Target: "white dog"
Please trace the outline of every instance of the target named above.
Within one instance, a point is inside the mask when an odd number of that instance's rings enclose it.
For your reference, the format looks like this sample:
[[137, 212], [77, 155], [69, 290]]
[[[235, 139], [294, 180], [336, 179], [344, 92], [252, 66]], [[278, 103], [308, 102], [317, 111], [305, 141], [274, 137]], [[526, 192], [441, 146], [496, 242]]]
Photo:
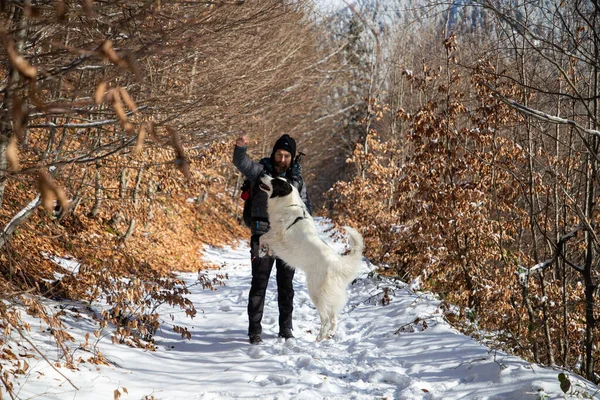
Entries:
[[307, 210], [296, 188], [282, 178], [273, 179], [267, 176], [261, 179], [260, 188], [269, 194], [267, 208], [271, 229], [260, 237], [260, 245], [295, 269], [300, 269], [306, 273], [308, 293], [320, 316], [321, 326], [317, 341], [333, 337], [337, 323], [337, 315], [347, 302], [347, 286], [355, 279], [362, 264], [363, 238], [354, 228], [344, 227], [349, 236], [351, 249], [348, 255], [341, 256], [319, 238], [313, 219]]

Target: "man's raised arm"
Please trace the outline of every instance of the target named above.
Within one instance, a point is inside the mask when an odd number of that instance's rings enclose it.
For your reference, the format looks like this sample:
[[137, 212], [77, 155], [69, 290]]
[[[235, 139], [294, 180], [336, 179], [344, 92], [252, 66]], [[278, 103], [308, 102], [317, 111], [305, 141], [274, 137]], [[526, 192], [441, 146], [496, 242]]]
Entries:
[[257, 180], [262, 173], [264, 168], [260, 163], [254, 162], [247, 156], [248, 139], [245, 135], [236, 139], [233, 155], [233, 162], [237, 169], [247, 178], [253, 183]]

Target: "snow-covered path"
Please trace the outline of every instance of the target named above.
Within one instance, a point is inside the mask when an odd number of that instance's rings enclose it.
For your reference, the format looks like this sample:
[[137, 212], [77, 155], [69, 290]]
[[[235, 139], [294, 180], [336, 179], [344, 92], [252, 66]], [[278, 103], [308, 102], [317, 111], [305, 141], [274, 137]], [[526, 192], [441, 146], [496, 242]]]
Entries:
[[[80, 371], [59, 370], [77, 386], [77, 391], [43, 361], [32, 361], [29, 373], [20, 380], [19, 399], [113, 399], [117, 389], [121, 399], [218, 399], [241, 398], [279, 399], [525, 399], [564, 399], [557, 377], [560, 371], [533, 365], [518, 358], [495, 352], [460, 334], [443, 321], [434, 296], [413, 292], [408, 286], [371, 277], [366, 263], [363, 273], [350, 289], [349, 302], [341, 317], [336, 337], [332, 341], [314, 342], [319, 326], [318, 316], [308, 297], [302, 273], [297, 271], [294, 318], [295, 338], [287, 341], [278, 338], [276, 289], [274, 275], [268, 289], [263, 322], [263, 345], [249, 346], [246, 335], [247, 323], [246, 307], [250, 281], [249, 249], [243, 242], [238, 248], [207, 248], [204, 257], [222, 269], [208, 272], [209, 276], [226, 273], [230, 278], [213, 292], [194, 285], [190, 296], [199, 313], [194, 319], [186, 318], [182, 311], [165, 307], [163, 313], [165, 323], [155, 338], [159, 351], [151, 352], [111, 344], [106, 337], [98, 345], [104, 355], [114, 364], [110, 366], [80, 364]], [[76, 319], [69, 322], [76, 343], [93, 330], [93, 325]], [[569, 398], [580, 398], [594, 394], [598, 388], [579, 378], [571, 377], [579, 394]], [[186, 327], [192, 334], [191, 340], [182, 339], [167, 326], [171, 322]], [[326, 233], [328, 227], [326, 221], [318, 220], [323, 239], [340, 251], [344, 244], [332, 241]], [[381, 300], [384, 286], [390, 288], [391, 303], [382, 307]], [[46, 349], [49, 359], [58, 358], [57, 350], [48, 345]], [[183, 274], [191, 285], [197, 278], [196, 274]], [[44, 344], [43, 332], [34, 332], [40, 342]]]

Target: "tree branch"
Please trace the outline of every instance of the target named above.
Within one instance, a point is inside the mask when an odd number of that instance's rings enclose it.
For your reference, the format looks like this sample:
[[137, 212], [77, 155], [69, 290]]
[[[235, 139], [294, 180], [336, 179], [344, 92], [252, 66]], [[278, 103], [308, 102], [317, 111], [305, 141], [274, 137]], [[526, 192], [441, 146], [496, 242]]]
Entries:
[[[527, 278], [533, 273], [537, 271], [542, 272], [556, 262], [563, 252], [563, 247], [566, 242], [572, 238], [576, 236], [577, 232], [583, 229], [583, 226], [576, 227], [577, 228], [561, 237], [556, 245], [556, 249], [552, 258], [537, 264], [530, 268], [524, 268], [524, 272], [516, 272], [519, 278], [520, 285], [526, 286]], [[578, 267], [570, 263], [567, 263], [571, 266], [580, 272], [583, 270]]]
[[4, 228], [0, 236], [0, 248], [2, 248], [8, 239], [14, 232], [23, 222], [29, 218], [29, 217], [41, 203], [41, 196], [38, 192], [38, 195], [24, 208], [12, 218], [9, 222]]
[[492, 91], [497, 98], [503, 102], [521, 113], [535, 118], [539, 120], [555, 124], [572, 126], [578, 130], [593, 135], [600, 136], [600, 131], [583, 127], [573, 120], [559, 117], [528, 107], [506, 97], [489, 85], [484, 83], [487, 88]]

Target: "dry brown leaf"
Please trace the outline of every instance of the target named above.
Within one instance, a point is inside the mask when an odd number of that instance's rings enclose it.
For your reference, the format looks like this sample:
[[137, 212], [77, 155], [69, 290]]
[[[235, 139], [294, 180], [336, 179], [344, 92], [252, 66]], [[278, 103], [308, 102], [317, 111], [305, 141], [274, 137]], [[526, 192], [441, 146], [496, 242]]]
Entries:
[[74, 88], [74, 86], [68, 79], [64, 78], [61, 81], [61, 90], [65, 93], [69, 94], [73, 92]]
[[178, 157], [175, 159], [175, 163], [177, 167], [182, 173], [186, 179], [189, 179], [191, 175], [190, 172], [190, 167], [189, 160], [185, 157]]
[[46, 105], [43, 101], [38, 95], [36, 80], [32, 80], [29, 85], [29, 90], [28, 92], [29, 98], [32, 104], [34, 104], [37, 109], [41, 110], [45, 110], [47, 109]]
[[24, 15], [29, 18], [37, 18], [39, 17], [41, 13], [39, 7], [31, 5], [31, 1], [27, 0], [25, 3], [24, 11]]
[[113, 88], [111, 91], [113, 100], [112, 101], [112, 106], [118, 118], [126, 132], [132, 133], [134, 129], [133, 125], [129, 122], [118, 90]]
[[56, 1], [56, 12], [58, 21], [62, 22], [65, 21], [67, 12], [67, 5], [64, 1], [60, 0]]
[[176, 130], [169, 126], [165, 126], [166, 130], [169, 132], [171, 139], [171, 144], [173, 147], [176, 153], [177, 157], [183, 157], [185, 156], [183, 147], [182, 146], [178, 135], [176, 131]]
[[149, 121], [148, 123], [148, 127], [149, 135], [152, 140], [157, 143], [160, 143], [160, 141], [156, 134], [155, 129], [155, 125], [153, 121]]
[[119, 90], [121, 97], [129, 109], [134, 113], [136, 112], [138, 107], [127, 91], [124, 87], [120, 87]]
[[142, 124], [139, 131], [137, 139], [136, 144], [133, 151], [134, 155], [138, 154], [142, 151], [143, 147], [144, 141], [147, 135], [146, 126], [146, 124]]
[[37, 75], [37, 69], [31, 65], [30, 65], [28, 61], [16, 51], [14, 41], [9, 39], [6, 46], [7, 52], [9, 56], [10, 61], [20, 74], [30, 79], [36, 79]]
[[65, 191], [62, 187], [55, 185], [54, 188], [55, 194], [57, 198], [60, 205], [65, 211], [69, 209], [70, 205], [68, 198]]
[[166, 126], [167, 131], [168, 131], [171, 137], [171, 143], [175, 151], [176, 155], [175, 163], [177, 167], [182, 173], [186, 179], [190, 177], [189, 161], [182, 146], [178, 135], [175, 129], [169, 126]]
[[121, 396], [120, 390], [116, 389], [114, 391], [114, 400], [118, 400]]
[[125, 60], [120, 57], [114, 49], [113, 46], [112, 41], [108, 40], [107, 40], [102, 44], [101, 49], [102, 53], [113, 63], [122, 67], [127, 67], [127, 64]]
[[13, 131], [20, 141], [23, 137], [23, 126], [25, 122], [27, 117], [27, 113], [24, 109], [22, 98], [21, 96], [13, 96], [12, 112], [13, 126]]
[[49, 212], [53, 212], [55, 200], [58, 200], [59, 205], [65, 210], [68, 210], [70, 206], [66, 193], [63, 188], [56, 184], [48, 172], [41, 170], [39, 175], [38, 186], [41, 194], [43, 207]]
[[14, 134], [10, 139], [6, 151], [6, 156], [8, 164], [11, 170], [16, 172], [16, 171], [20, 170], [20, 165], [18, 157], [17, 144], [17, 138]]
[[97, 86], [94, 96], [94, 100], [96, 104], [100, 104], [104, 101], [107, 86], [107, 82], [103, 81]]
[[138, 64], [134, 57], [133, 57], [131, 53], [127, 53], [124, 57], [129, 69], [135, 76], [137, 81], [141, 81], [142, 79], [142, 74]]
[[51, 177], [47, 172], [42, 170], [39, 175], [38, 184], [38, 188], [41, 194], [41, 199], [43, 207], [49, 212], [53, 212], [54, 208], [55, 197], [56, 198]]
[[91, 0], [84, 0], [83, 3], [83, 8], [85, 13], [88, 18], [94, 18], [93, 5]]

